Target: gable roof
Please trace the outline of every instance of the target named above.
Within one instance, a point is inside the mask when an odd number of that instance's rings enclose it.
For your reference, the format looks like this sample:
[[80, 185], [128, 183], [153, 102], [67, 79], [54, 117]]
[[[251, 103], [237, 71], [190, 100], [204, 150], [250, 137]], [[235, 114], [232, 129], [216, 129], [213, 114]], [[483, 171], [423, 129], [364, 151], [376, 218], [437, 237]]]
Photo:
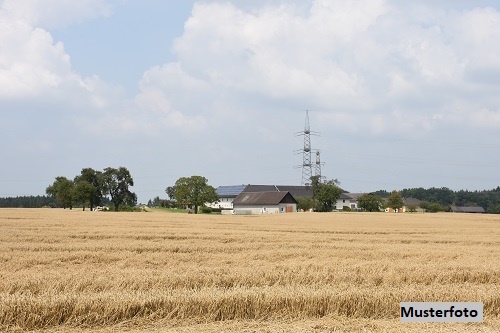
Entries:
[[412, 205], [419, 206], [421, 203], [422, 202], [418, 199], [410, 197], [406, 198], [403, 198], [404, 205], [407, 206]]
[[311, 186], [289, 186], [277, 185], [279, 191], [281, 192], [285, 192], [287, 191], [291, 193], [294, 198], [303, 197], [313, 197], [313, 191]]
[[451, 206], [451, 210], [452, 212], [471, 213], [485, 213], [485, 209], [479, 206]]
[[244, 192], [290, 192], [294, 198], [301, 197], [313, 197], [312, 186], [303, 186], [281, 185], [253, 185], [249, 184], [244, 190]]
[[294, 197], [288, 192], [242, 192], [235, 198], [233, 202], [233, 206], [242, 205], [277, 205], [281, 203], [297, 203]]
[[235, 197], [241, 193], [243, 191], [244, 191], [247, 186], [248, 185], [232, 185], [228, 186], [219, 186], [216, 190], [217, 195], [221, 198], [228, 198]]
[[278, 192], [278, 190], [276, 186], [274, 185], [254, 185], [248, 184], [250, 185], [247, 185], [244, 191], [245, 192]]
[[356, 200], [361, 196], [369, 193], [341, 193], [340, 197], [338, 198], [343, 199], [349, 199]]

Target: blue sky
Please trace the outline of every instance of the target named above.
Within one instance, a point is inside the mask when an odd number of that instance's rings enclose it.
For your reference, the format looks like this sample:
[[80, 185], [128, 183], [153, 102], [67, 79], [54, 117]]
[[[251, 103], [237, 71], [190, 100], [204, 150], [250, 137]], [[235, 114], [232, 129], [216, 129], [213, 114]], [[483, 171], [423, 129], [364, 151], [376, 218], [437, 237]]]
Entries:
[[311, 128], [322, 135], [311, 139], [313, 148], [321, 149], [325, 177], [340, 179], [342, 188], [355, 192], [432, 186], [476, 190], [500, 186], [500, 7], [497, 1], [431, 1], [406, 2], [383, 0], [347, 1], [250, 1], [68, 0], [0, 0], [0, 151], [0, 196], [42, 194], [56, 176], [74, 177], [83, 168], [128, 167], [135, 181], [134, 189], [143, 203], [156, 196], [165, 197], [164, 189], [181, 176], [204, 175], [213, 186], [252, 183], [301, 184], [301, 170], [292, 168], [303, 161], [294, 153], [303, 143], [294, 133], [302, 130], [306, 108], [310, 113]]

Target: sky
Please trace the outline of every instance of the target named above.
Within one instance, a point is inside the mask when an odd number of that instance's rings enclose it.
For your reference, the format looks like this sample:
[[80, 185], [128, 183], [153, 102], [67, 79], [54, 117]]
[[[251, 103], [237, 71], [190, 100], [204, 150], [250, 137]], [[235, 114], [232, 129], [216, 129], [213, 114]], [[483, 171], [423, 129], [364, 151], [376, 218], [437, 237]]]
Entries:
[[263, 184], [300, 185], [302, 157], [297, 151], [303, 148], [303, 138], [295, 135], [304, 129], [305, 115], [309, 111], [311, 130], [321, 133], [311, 138], [312, 148], [321, 150], [322, 176], [339, 180], [343, 189], [354, 193], [420, 187], [443, 187], [472, 190], [493, 189], [500, 184], [500, 1], [472, 1], [468, 0], [418, 1], [366, 0], [355, 1], [319, 0], [225, 1], [159, 0], [0, 0], [0, 196], [42, 195], [58, 175], [73, 178], [84, 168], [128, 167], [135, 182], [133, 189], [141, 203], [157, 196], [166, 199], [165, 188], [174, 184], [178, 178], [199, 175], [206, 177], [210, 185]]

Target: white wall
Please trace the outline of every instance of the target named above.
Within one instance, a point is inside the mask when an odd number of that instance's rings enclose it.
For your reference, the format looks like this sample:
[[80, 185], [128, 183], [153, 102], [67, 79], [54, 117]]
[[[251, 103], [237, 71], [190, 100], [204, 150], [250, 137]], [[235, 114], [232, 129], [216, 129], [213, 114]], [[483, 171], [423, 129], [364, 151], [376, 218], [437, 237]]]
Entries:
[[273, 214], [286, 213], [286, 206], [293, 206], [293, 212], [297, 212], [296, 204], [280, 204], [278, 205], [264, 206], [250, 205], [238, 206], [234, 207], [234, 214], [252, 214], [256, 215], [265, 214]]
[[235, 198], [220, 198], [219, 202], [208, 204], [206, 204], [207, 207], [216, 208], [228, 209], [232, 209], [233, 208], [233, 204], [232, 203], [234, 199]]
[[280, 204], [279, 207], [280, 213], [286, 213], [286, 210], [287, 206], [291, 206], [293, 207], [293, 211], [291, 212], [297, 212], [297, 205], [295, 204]]
[[279, 213], [279, 206], [263, 206], [246, 205], [242, 206], [238, 206], [234, 207], [234, 213], [236, 214], [240, 213], [241, 214], [248, 214], [249, 212], [252, 214], [274, 214]]
[[[356, 209], [358, 208], [356, 200], [346, 199], [337, 199], [336, 205], [336, 209], [338, 210], [342, 210], [344, 206], [346, 206], [352, 209]], [[354, 207], [352, 206], [353, 204], [354, 206]]]

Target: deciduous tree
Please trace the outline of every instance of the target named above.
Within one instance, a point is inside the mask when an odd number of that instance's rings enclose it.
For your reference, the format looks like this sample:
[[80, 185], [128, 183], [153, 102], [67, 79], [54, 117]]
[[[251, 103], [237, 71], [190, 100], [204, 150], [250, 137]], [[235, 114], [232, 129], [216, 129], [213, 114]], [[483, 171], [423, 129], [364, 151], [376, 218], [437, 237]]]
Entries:
[[79, 176], [76, 176], [74, 181], [76, 185], [75, 188], [75, 194], [78, 200], [82, 201], [83, 205], [83, 210], [85, 210], [85, 206], [87, 203], [92, 211], [93, 208], [101, 203], [104, 190], [103, 187], [103, 183], [102, 172], [95, 170], [91, 168], [84, 168]]
[[58, 203], [62, 205], [65, 210], [67, 208], [72, 209], [75, 200], [74, 195], [74, 182], [70, 180], [65, 177], [57, 177], [53, 184], [47, 187], [46, 190], [47, 195], [53, 196]]
[[124, 167], [121, 167], [117, 169], [109, 167], [104, 170], [102, 175], [103, 185], [103, 189], [109, 194], [114, 205], [115, 212], [119, 210], [119, 206], [124, 204], [132, 206], [136, 204], [137, 198], [136, 194], [130, 191], [128, 187], [134, 185], [133, 179], [128, 169]]
[[97, 191], [95, 187], [91, 184], [88, 182], [84, 180], [79, 180], [81, 181], [76, 182], [74, 188], [74, 196], [75, 202], [79, 202], [82, 204], [83, 210], [84, 212], [87, 205], [93, 209], [90, 201], [93, 196], [96, 192]]
[[361, 195], [358, 199], [358, 206], [366, 211], [371, 212], [377, 212], [381, 209], [383, 202], [382, 198], [370, 193], [369, 193]]
[[317, 192], [315, 196], [315, 210], [322, 212], [328, 212], [332, 211], [336, 204], [336, 201], [339, 197], [343, 190], [336, 185], [335, 185], [339, 181], [333, 180], [325, 183], [321, 183], [318, 185]]
[[194, 206], [195, 214], [197, 214], [199, 206], [202, 206], [206, 203], [210, 203], [217, 202], [219, 199], [214, 187], [208, 185], [208, 181], [205, 177], [199, 176], [193, 176], [189, 177], [182, 177], [178, 179], [173, 187], [167, 188], [166, 192], [170, 197], [169, 189], [173, 192], [172, 195], [178, 203], [185, 203]]
[[298, 197], [296, 198], [297, 204], [297, 209], [299, 210], [308, 211], [314, 207], [314, 199], [310, 197]]
[[400, 209], [404, 206], [404, 202], [399, 192], [395, 191], [394, 190], [388, 198], [386, 203], [386, 207], [391, 208], [394, 210], [399, 209]]

